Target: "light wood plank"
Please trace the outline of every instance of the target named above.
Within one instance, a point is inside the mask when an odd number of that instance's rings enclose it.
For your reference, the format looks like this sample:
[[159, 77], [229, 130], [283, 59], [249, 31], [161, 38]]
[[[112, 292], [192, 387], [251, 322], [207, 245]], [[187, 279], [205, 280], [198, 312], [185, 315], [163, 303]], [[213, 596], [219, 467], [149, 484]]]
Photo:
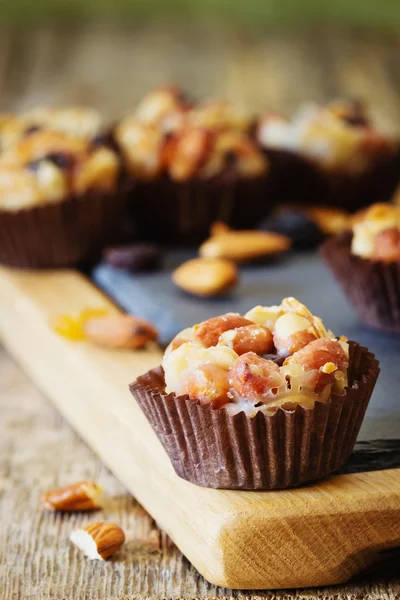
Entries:
[[7, 346], [37, 383], [54, 401], [62, 413], [154, 518], [201, 573], [211, 582], [225, 587], [255, 589], [322, 585], [344, 581], [370, 563], [377, 552], [400, 544], [400, 470], [333, 477], [302, 489], [278, 492], [241, 492], [212, 490], [194, 486], [176, 477], [165, 453], [140, 410], [128, 392], [127, 384], [139, 374], [160, 362], [160, 352], [157, 348], [135, 353], [110, 351], [81, 343], [71, 343], [56, 335], [48, 323], [55, 314], [80, 311], [87, 306], [116, 308], [82, 276], [70, 271], [37, 274], [4, 271], [0, 273], [0, 331]]

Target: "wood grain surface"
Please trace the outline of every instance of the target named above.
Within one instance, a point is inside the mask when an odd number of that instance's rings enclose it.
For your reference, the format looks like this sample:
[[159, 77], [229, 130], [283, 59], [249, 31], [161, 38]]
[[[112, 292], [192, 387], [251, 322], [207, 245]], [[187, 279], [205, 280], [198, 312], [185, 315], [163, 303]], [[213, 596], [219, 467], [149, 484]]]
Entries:
[[[399, 556], [393, 558], [393, 567], [342, 586], [309, 590], [250, 593], [225, 590], [209, 584], [191, 567], [149, 517], [77, 436], [4, 352], [0, 356], [0, 598], [5, 600], [28, 599], [75, 599], [148, 598], [301, 598], [394, 600], [400, 597]], [[265, 107], [289, 112], [304, 100], [324, 101], [337, 94], [362, 96], [369, 100], [380, 123], [389, 130], [400, 130], [399, 64], [400, 32], [394, 29], [386, 34], [359, 33], [353, 30], [314, 29], [309, 31], [279, 30], [252, 31], [196, 24], [170, 24], [137, 22], [116, 26], [83, 23], [66, 26], [49, 24], [31, 29], [0, 29], [0, 105], [2, 110], [18, 110], [41, 103], [52, 104], [84, 103], [97, 105], [111, 119], [127, 111], [147, 89], [164, 82], [177, 81], [194, 93], [202, 95], [221, 94], [258, 110]], [[84, 562], [67, 541], [70, 530], [89, 519], [84, 516], [64, 517], [44, 514], [38, 505], [42, 489], [90, 476], [103, 483], [112, 498], [107, 506], [105, 517], [120, 523], [128, 532], [129, 542], [114, 560], [104, 565]]]
[[235, 28], [197, 22], [175, 22], [158, 20], [138, 20], [116, 24], [93, 23], [82, 20], [77, 24], [49, 24], [27, 28], [0, 28], [0, 109], [5, 110], [24, 109], [41, 103], [61, 105], [73, 103], [93, 104], [103, 111], [107, 118], [114, 119], [132, 108], [145, 92], [154, 86], [170, 82], [181, 83], [191, 94], [203, 96], [217, 95], [234, 100], [254, 110], [271, 109], [286, 112], [294, 110], [303, 101], [325, 101], [342, 94], [365, 98], [370, 104], [380, 124], [387, 129], [400, 131], [400, 70], [398, 58], [400, 47], [400, 29], [395, 27], [385, 33], [358, 31], [353, 28], [331, 28], [322, 25], [306, 28]]

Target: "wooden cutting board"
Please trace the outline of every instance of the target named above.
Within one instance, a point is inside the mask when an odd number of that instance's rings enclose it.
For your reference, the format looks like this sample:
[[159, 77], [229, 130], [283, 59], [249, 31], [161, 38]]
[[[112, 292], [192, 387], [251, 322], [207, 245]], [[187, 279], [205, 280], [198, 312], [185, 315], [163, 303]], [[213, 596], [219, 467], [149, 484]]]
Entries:
[[252, 589], [316, 586], [343, 582], [372, 564], [381, 552], [400, 545], [400, 469], [338, 475], [296, 490], [269, 492], [220, 491], [197, 487], [177, 477], [161, 445], [128, 390], [128, 385], [138, 375], [160, 363], [161, 351], [155, 346], [145, 351], [129, 352], [104, 350], [82, 342], [70, 342], [55, 334], [49, 323], [59, 313], [77, 313], [86, 307], [118, 310], [112, 302], [79, 273], [73, 271], [30, 273], [0, 270], [0, 332], [6, 346], [40, 387], [48, 394], [65, 417], [155, 519], [203, 576], [211, 582], [224, 587]]

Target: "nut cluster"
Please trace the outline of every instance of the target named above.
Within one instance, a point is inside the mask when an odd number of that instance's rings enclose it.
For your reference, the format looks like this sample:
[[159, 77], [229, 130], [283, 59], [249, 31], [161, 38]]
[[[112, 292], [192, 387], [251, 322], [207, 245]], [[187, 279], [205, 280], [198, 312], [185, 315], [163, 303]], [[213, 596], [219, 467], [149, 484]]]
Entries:
[[0, 207], [7, 210], [18, 210], [50, 202], [58, 202], [73, 194], [80, 196], [93, 189], [104, 193], [116, 190], [121, 170], [120, 161], [116, 153], [104, 145], [94, 145], [90, 140], [53, 130], [39, 129], [12, 145], [0, 155]]
[[251, 118], [231, 103], [218, 101], [196, 104], [188, 102], [180, 89], [173, 87], [155, 89], [145, 97], [134, 114], [118, 123], [115, 132], [115, 137], [122, 150], [124, 158], [129, 169], [134, 176], [141, 180], [152, 179], [166, 173], [173, 181], [184, 182], [194, 178], [206, 180], [225, 174], [235, 173], [238, 177], [249, 178], [264, 176], [268, 169], [267, 159], [250, 133]]
[[387, 154], [393, 151], [394, 142], [388, 139], [373, 126], [367, 114], [366, 107], [359, 102], [348, 100], [340, 100], [323, 107], [316, 105], [309, 105], [301, 108], [291, 121], [279, 115], [267, 114], [258, 121], [257, 130], [257, 139], [263, 147], [285, 150], [297, 153], [317, 163], [322, 169], [327, 170], [343, 169], [351, 173], [363, 172], [377, 155]]
[[347, 384], [348, 346], [345, 340], [337, 340], [332, 333], [326, 330], [321, 320], [293, 298], [285, 298], [280, 306], [266, 307], [255, 307], [244, 316], [234, 313], [230, 313], [209, 319], [178, 334], [167, 349], [162, 362], [165, 376], [166, 391], [184, 395], [203, 404], [209, 403], [216, 409], [228, 404], [234, 410], [254, 411], [259, 409], [271, 414], [281, 406], [286, 407], [298, 404], [312, 408], [316, 400], [327, 401], [332, 390], [341, 390]]

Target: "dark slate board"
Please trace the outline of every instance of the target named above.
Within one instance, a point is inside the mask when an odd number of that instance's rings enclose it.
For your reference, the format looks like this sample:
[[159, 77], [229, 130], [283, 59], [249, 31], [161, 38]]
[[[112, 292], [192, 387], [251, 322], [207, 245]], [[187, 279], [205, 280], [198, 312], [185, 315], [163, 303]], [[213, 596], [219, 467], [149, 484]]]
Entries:
[[374, 352], [381, 362], [381, 373], [362, 428], [356, 450], [346, 467], [345, 472], [361, 471], [400, 467], [400, 338], [373, 332], [360, 324], [355, 313], [319, 256], [313, 253], [287, 255], [284, 259], [264, 265], [242, 267], [239, 287], [229, 296], [216, 299], [198, 299], [181, 292], [171, 281], [171, 272], [173, 268], [195, 254], [187, 251], [174, 251], [167, 255], [164, 270], [155, 273], [132, 275], [100, 264], [93, 272], [93, 280], [124, 309], [153, 322], [159, 329], [162, 343], [166, 345], [178, 331], [197, 322], [228, 311], [243, 313], [258, 304], [268, 305], [279, 304], [284, 296], [294, 296], [322, 318], [325, 324], [337, 334], [344, 334], [350, 339], [356, 340]]

